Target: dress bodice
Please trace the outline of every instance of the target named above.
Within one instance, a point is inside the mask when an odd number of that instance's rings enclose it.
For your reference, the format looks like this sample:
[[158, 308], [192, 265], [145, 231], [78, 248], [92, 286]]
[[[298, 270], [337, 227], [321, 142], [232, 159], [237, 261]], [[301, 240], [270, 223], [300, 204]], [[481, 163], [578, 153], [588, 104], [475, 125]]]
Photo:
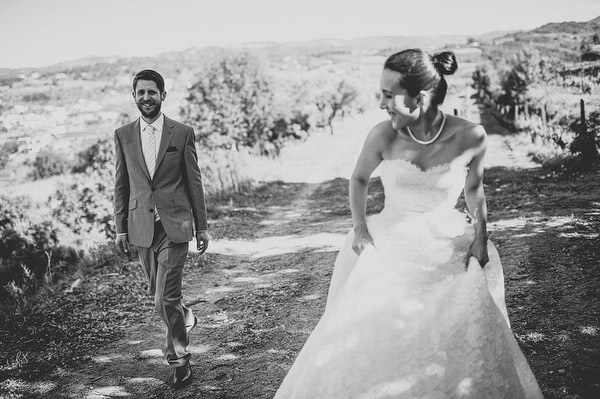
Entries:
[[412, 213], [417, 214], [448, 211], [454, 208], [464, 186], [467, 169], [463, 164], [457, 162], [438, 165], [425, 170], [407, 160], [401, 159], [384, 160], [381, 165], [381, 177], [385, 192], [385, 213], [400, 214]]

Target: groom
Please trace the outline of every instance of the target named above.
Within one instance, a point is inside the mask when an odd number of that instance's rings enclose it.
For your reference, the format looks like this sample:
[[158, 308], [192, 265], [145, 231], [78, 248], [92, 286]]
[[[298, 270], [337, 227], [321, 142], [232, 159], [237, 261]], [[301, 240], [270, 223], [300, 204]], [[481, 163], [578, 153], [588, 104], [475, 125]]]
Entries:
[[195, 137], [193, 128], [167, 118], [160, 110], [166, 95], [164, 80], [160, 74], [152, 70], [143, 70], [135, 75], [133, 82], [133, 98], [141, 114], [140, 118], [115, 130], [115, 186], [114, 201], [117, 237], [116, 244], [120, 252], [129, 253], [131, 244], [137, 248], [139, 259], [148, 279], [150, 290], [154, 297], [156, 310], [166, 326], [166, 346], [164, 351], [169, 365], [174, 368], [173, 386], [177, 388], [190, 384], [194, 376], [189, 362], [191, 355], [187, 350], [190, 330], [198, 323], [191, 310], [183, 304], [181, 288], [183, 270], [188, 250], [188, 242], [195, 236], [199, 253], [204, 253], [208, 246], [207, 221], [202, 180], [194, 141]]

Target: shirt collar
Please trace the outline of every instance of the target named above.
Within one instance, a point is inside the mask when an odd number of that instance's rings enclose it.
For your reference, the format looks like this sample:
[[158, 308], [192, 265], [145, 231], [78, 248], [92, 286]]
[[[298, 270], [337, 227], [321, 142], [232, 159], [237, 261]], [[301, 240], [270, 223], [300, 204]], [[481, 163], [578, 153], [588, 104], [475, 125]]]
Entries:
[[[161, 133], [164, 122], [164, 115], [165, 114], [161, 113], [157, 120], [156, 120], [151, 124], [154, 128], [157, 131]], [[142, 131], [143, 132], [145, 128], [149, 125], [141, 116], [140, 119], [140, 131]]]

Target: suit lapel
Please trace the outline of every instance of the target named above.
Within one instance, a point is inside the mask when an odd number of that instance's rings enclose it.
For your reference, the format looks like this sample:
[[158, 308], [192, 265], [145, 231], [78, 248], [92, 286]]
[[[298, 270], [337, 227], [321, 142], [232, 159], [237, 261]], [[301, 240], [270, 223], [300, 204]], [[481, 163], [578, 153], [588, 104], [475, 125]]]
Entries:
[[143, 152], [141, 141], [141, 132], [139, 119], [134, 123], [131, 134], [132, 140], [133, 150], [148, 180], [151, 180], [144, 157]]
[[156, 161], [156, 165], [155, 172], [159, 167], [166, 153], [168, 147], [173, 137], [173, 133], [174, 125], [170, 119], [165, 116], [164, 118], [162, 134], [161, 140], [157, 157]]

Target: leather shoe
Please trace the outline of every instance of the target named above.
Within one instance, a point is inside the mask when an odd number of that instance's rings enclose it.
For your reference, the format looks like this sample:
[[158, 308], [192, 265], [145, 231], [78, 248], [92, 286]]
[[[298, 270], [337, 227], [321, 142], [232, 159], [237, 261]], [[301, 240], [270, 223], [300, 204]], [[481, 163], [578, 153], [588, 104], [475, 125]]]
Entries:
[[189, 333], [193, 328], [195, 328], [198, 322], [198, 320], [196, 316], [194, 316], [194, 320], [192, 325], [190, 326], [186, 326], [186, 331], [189, 335]]
[[193, 380], [193, 373], [190, 365], [185, 365], [187, 366], [176, 367], [174, 371], [173, 386], [175, 388], [181, 388], [190, 384]]

